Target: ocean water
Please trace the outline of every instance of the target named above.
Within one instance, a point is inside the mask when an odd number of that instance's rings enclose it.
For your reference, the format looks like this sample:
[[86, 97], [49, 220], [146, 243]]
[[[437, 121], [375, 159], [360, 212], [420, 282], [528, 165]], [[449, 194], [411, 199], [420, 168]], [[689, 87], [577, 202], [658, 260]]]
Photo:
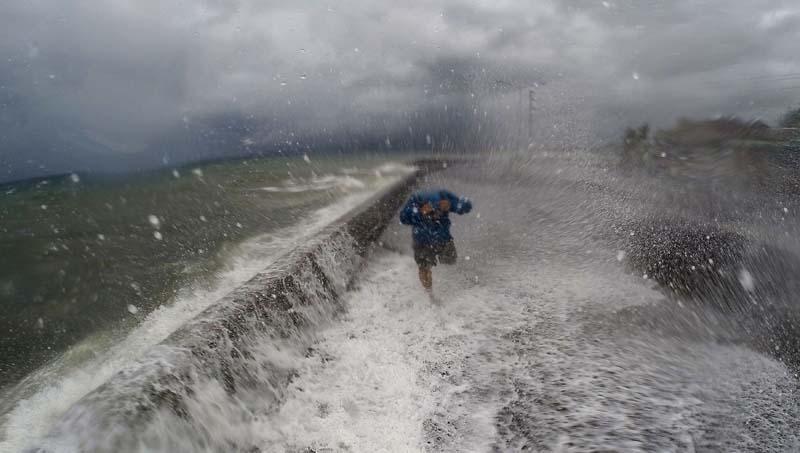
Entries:
[[123, 178], [96, 178], [73, 175], [4, 186], [0, 198], [0, 380], [1, 389], [0, 418], [6, 441], [15, 446], [14, 435], [28, 436], [43, 428], [67, 407], [147, 349], [282, 255], [411, 170], [402, 160], [365, 156], [355, 159], [300, 156], [295, 158], [270, 158], [223, 162]]

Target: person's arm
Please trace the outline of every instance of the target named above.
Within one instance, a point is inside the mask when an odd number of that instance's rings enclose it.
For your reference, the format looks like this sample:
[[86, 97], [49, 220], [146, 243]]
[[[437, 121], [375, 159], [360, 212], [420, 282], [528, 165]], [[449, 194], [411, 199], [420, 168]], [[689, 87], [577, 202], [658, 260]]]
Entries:
[[451, 211], [455, 213], [460, 215], [465, 214], [470, 212], [472, 208], [472, 202], [466, 197], [459, 197], [451, 192], [447, 191], [443, 191], [443, 195], [449, 200], [451, 207]]
[[412, 196], [407, 202], [402, 210], [400, 214], [400, 220], [402, 224], [411, 225], [419, 225], [421, 222], [421, 215], [419, 211], [419, 204], [417, 198]]

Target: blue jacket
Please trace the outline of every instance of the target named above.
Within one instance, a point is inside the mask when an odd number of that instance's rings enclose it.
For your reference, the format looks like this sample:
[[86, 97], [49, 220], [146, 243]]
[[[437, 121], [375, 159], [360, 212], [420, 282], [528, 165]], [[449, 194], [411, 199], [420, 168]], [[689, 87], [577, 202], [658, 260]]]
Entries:
[[[443, 199], [449, 200], [451, 206], [449, 212], [454, 212], [460, 215], [470, 212], [472, 208], [472, 202], [465, 197], [459, 197], [451, 192], [444, 190], [432, 190], [434, 191], [418, 192], [412, 195], [400, 213], [400, 223], [413, 226], [413, 239], [416, 245], [436, 245], [443, 244], [453, 239], [450, 233], [451, 223], [448, 212], [440, 212], [439, 207], [439, 201]], [[426, 203], [433, 205], [435, 215], [423, 216], [420, 211], [420, 207]]]

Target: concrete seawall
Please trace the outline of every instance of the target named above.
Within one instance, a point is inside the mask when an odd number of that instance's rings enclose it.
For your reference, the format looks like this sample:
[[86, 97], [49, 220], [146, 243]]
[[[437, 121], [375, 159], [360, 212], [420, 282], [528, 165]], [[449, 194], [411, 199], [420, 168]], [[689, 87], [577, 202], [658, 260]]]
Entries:
[[242, 405], [257, 398], [259, 406], [269, 407], [280, 401], [284, 390], [295, 370], [264, 354], [264, 346], [292, 344], [296, 349], [311, 345], [313, 327], [322, 325], [342, 310], [341, 297], [360, 269], [370, 249], [399, 209], [419, 178], [443, 166], [443, 160], [416, 161], [417, 171], [373, 198], [279, 260], [168, 337], [139, 360], [84, 397], [65, 412], [39, 446], [29, 451], [126, 451], [141, 446], [141, 434], [166, 417], [174, 418], [202, 434], [205, 405], [194, 403], [212, 393], [232, 403], [221, 405], [242, 408], [224, 416], [230, 418], [250, 416]]

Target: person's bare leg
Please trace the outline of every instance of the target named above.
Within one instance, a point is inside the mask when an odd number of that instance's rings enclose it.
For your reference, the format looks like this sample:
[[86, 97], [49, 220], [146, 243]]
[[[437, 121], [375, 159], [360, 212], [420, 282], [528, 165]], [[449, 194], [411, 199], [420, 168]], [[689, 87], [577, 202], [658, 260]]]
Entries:
[[432, 269], [429, 267], [419, 267], [419, 278], [422, 285], [424, 289], [428, 292], [432, 292]]

